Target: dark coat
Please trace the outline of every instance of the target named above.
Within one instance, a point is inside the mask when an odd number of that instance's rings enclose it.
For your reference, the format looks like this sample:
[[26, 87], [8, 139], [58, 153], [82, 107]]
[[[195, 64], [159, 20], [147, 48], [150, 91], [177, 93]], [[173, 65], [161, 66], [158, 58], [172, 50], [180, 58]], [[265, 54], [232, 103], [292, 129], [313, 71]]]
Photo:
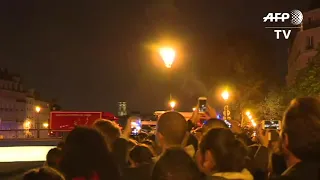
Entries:
[[272, 178], [272, 180], [320, 180], [320, 163], [314, 162], [302, 162], [298, 163], [284, 172], [281, 176], [276, 178]]

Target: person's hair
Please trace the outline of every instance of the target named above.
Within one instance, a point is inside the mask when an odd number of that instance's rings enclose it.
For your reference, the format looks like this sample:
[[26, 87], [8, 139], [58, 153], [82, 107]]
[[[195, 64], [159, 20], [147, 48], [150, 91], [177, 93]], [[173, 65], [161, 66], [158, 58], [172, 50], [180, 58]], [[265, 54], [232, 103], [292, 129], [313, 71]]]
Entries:
[[147, 139], [147, 140], [142, 141], [141, 144], [144, 144], [148, 146], [154, 151], [155, 151], [157, 147], [155, 143], [155, 142], [152, 141]]
[[145, 140], [140, 143], [143, 144], [147, 145], [151, 147], [154, 147], [155, 145], [153, 141], [149, 140]]
[[129, 155], [132, 161], [139, 164], [151, 164], [153, 162], [152, 158], [155, 157], [155, 154], [153, 150], [148, 146], [143, 144], [138, 144], [140, 145], [137, 145], [131, 150]]
[[186, 143], [186, 146], [192, 145], [194, 148], [196, 152], [198, 149], [198, 140], [194, 135], [190, 133]]
[[62, 150], [59, 148], [53, 148], [49, 150], [46, 157], [46, 162], [48, 166], [56, 169], [58, 168], [58, 164], [62, 157]]
[[52, 168], [48, 167], [41, 167], [43, 168], [33, 169], [31, 170], [26, 172], [23, 177], [23, 180], [65, 180], [65, 179], [62, 174], [61, 174], [56, 170]]
[[216, 118], [212, 118], [207, 120], [206, 120], [203, 125], [202, 127], [203, 129], [202, 128], [203, 133], [204, 133], [210, 130], [211, 129], [216, 128], [214, 129], [219, 128], [224, 128], [228, 129], [229, 128], [227, 124], [222, 120]]
[[192, 121], [193, 120], [188, 120], [187, 123], [187, 131], [190, 131], [188, 132], [192, 131], [193, 127], [194, 129], [194, 125]]
[[286, 134], [288, 138], [288, 150], [294, 155], [298, 158], [304, 161], [319, 161], [320, 159], [320, 106], [320, 102], [318, 99], [310, 97], [304, 97], [302, 98], [298, 98], [293, 100], [288, 108], [284, 114], [283, 120], [282, 133]]
[[137, 144], [138, 146], [138, 142], [135, 140], [130, 138], [129, 140], [128, 138], [128, 150], [132, 150]]
[[121, 169], [127, 166], [129, 154], [129, 152], [135, 145], [131, 139], [128, 140], [123, 138], [119, 138], [113, 143], [112, 150], [112, 154], [113, 158], [117, 164], [120, 169]]
[[243, 142], [246, 146], [250, 146], [254, 144], [255, 144], [250, 137], [250, 135], [249, 137], [246, 133], [242, 133], [240, 134], [236, 134], [236, 137]]
[[243, 142], [236, 138], [234, 134], [229, 130], [231, 129], [219, 128], [217, 129], [212, 129], [207, 132], [202, 139], [199, 146], [200, 152], [204, 155], [206, 151], [210, 151], [212, 154], [216, 164], [215, 171], [220, 172], [240, 172], [245, 168], [247, 159], [248, 151], [246, 147]]
[[104, 119], [99, 119], [94, 122], [93, 127], [103, 134], [106, 139], [107, 142], [109, 147], [112, 147], [112, 145], [115, 141], [116, 139], [120, 137], [121, 133], [121, 131], [118, 125], [112, 121]]
[[138, 135], [138, 141], [141, 142], [145, 140], [148, 136], [148, 134], [144, 132], [140, 132]]
[[192, 158], [181, 148], [168, 148], [156, 163], [152, 173], [152, 180], [177, 180], [181, 179], [186, 180], [200, 180], [202, 176], [200, 172]]
[[171, 145], [180, 145], [183, 141], [185, 137], [187, 130], [187, 123], [185, 119], [180, 113], [176, 112], [167, 112], [163, 114], [162, 114], [159, 119], [157, 123], [157, 132], [161, 134], [164, 138], [165, 142]]
[[97, 173], [100, 179], [114, 179], [116, 180], [120, 178], [119, 171], [108, 149], [104, 138], [99, 132], [94, 129], [85, 127], [78, 127], [73, 129], [67, 137], [65, 143], [63, 150], [62, 159], [60, 163], [60, 168], [61, 172], [65, 174], [68, 179], [76, 177], [82, 177], [89, 178]]

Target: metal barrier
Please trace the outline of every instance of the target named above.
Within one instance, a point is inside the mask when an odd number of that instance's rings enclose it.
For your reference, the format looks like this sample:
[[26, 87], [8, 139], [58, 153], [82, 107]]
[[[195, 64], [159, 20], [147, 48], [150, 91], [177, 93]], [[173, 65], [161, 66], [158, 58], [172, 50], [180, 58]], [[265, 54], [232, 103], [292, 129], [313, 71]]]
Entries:
[[50, 129], [31, 129], [27, 130], [23, 129], [15, 129], [11, 130], [0, 130], [0, 139], [38, 139], [38, 137], [42, 139], [47, 138], [53, 138], [48, 135], [50, 131]]

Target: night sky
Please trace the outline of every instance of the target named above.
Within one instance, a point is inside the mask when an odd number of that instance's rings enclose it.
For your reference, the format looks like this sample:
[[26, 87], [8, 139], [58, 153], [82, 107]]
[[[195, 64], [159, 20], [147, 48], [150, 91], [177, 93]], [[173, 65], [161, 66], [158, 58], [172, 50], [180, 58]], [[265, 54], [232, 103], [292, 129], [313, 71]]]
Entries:
[[[188, 0], [168, 1], [164, 4], [157, 4], [155, 0], [137, 0], [75, 1], [23, 0], [19, 1], [11, 0], [0, 0], [0, 43], [0, 67], [6, 67], [12, 72], [20, 73], [23, 78], [25, 87], [37, 89], [45, 99], [57, 98], [62, 107], [69, 110], [104, 111], [116, 111], [118, 101], [127, 101], [130, 110], [139, 110], [143, 112], [149, 112], [163, 109], [165, 105], [169, 94], [168, 81], [170, 75], [172, 84], [171, 89], [172, 93], [179, 102], [180, 109], [190, 110], [195, 103], [198, 96], [207, 95], [210, 87], [210, 79], [229, 76], [228, 63], [236, 61], [238, 57], [237, 52], [250, 56], [254, 54], [254, 67], [256, 71], [261, 73], [265, 79], [271, 79], [283, 84], [286, 73], [286, 64], [289, 41], [276, 40], [273, 32], [265, 29], [261, 18], [268, 12], [287, 12], [293, 9], [306, 10], [310, 1], [286, 0], [271, 0], [267, 1], [251, 0]], [[170, 74], [152, 48], [156, 44], [169, 41], [178, 49], [177, 59]]]

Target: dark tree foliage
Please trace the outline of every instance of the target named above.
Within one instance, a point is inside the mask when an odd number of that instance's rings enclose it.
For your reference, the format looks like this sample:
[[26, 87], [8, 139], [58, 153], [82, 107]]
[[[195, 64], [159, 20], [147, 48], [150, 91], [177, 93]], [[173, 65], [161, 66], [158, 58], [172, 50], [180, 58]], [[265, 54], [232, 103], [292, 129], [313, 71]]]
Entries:
[[290, 87], [289, 88], [289, 92], [292, 97], [311, 96], [319, 96], [320, 92], [320, 52], [318, 51], [317, 55], [313, 57], [311, 61], [309, 61], [306, 67], [300, 70], [299, 71], [296, 78], [295, 83]]
[[244, 63], [240, 61], [240, 62], [234, 64], [234, 75], [232, 81], [235, 86], [236, 90], [237, 99], [240, 104], [239, 105], [240, 109], [247, 108], [251, 107], [252, 106], [258, 102], [263, 98], [263, 94], [261, 90], [262, 86], [264, 82], [261, 77], [253, 72], [248, 70], [249, 67], [246, 68]]
[[282, 115], [285, 109], [284, 101], [284, 97], [281, 90], [274, 90], [270, 91], [262, 102], [258, 105], [260, 115], [260, 119], [269, 120], [278, 120], [282, 118]]

